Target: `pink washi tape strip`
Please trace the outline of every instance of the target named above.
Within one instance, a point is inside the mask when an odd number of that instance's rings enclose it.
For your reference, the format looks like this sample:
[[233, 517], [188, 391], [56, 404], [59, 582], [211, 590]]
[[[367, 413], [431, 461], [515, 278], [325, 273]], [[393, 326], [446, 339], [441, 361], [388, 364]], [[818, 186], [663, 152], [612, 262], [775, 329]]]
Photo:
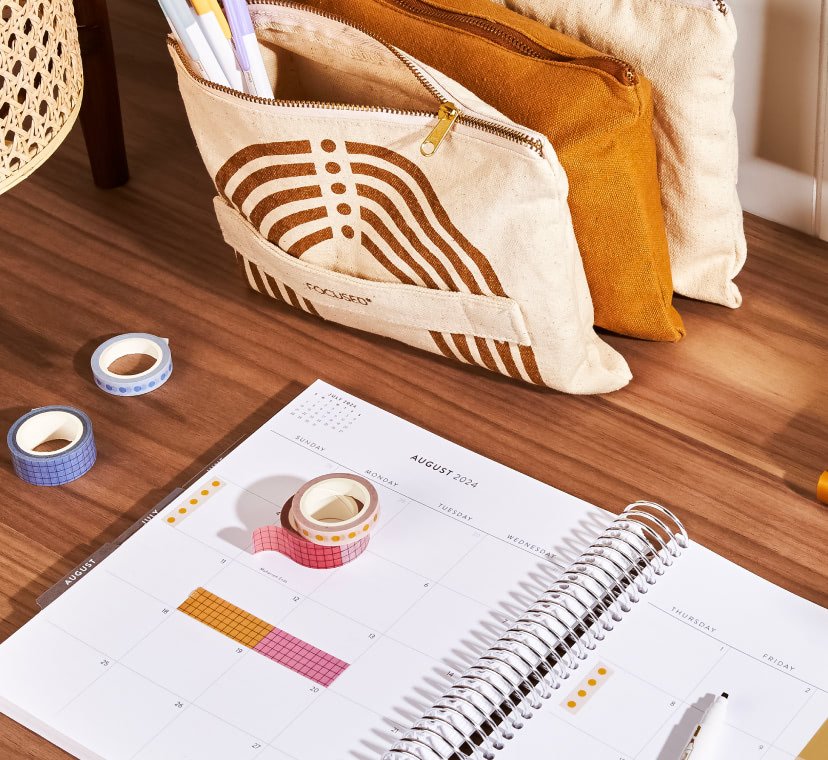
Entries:
[[269, 525], [256, 529], [253, 534], [254, 553], [265, 551], [277, 551], [301, 565], [316, 569], [330, 569], [339, 567], [353, 560], [365, 551], [370, 540], [369, 534], [357, 541], [342, 546], [333, 544], [326, 546], [315, 544], [301, 537], [290, 523], [290, 517], [293, 499], [284, 504], [281, 514], [280, 525]]
[[326, 687], [330, 686], [349, 665], [345, 662], [280, 629], [274, 627], [254, 648], [255, 651]]
[[366, 537], [379, 517], [379, 500], [376, 490], [371, 482], [359, 476], [346, 473], [333, 473], [316, 478], [303, 485], [293, 497], [290, 512], [290, 521], [300, 535], [312, 543], [324, 546], [336, 545], [340, 546], [359, 541]]

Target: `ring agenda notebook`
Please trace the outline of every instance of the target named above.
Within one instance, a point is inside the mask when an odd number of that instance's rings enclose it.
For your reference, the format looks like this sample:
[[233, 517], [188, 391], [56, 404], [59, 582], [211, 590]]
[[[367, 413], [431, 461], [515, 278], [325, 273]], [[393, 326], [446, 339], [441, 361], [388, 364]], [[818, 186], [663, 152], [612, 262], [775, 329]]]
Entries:
[[668, 510], [653, 502], [632, 503], [529, 609], [479, 657], [476, 661], [382, 759], [449, 760], [480, 756], [492, 760], [517, 728], [558, 691], [579, 665], [631, 608], [689, 543], [683, 524]]
[[[445, 759], [663, 760], [678, 757], [712, 696], [726, 690], [731, 696], [721, 744], [723, 757], [744, 760], [824, 760], [828, 755], [828, 663], [824, 655], [828, 611], [780, 589], [694, 543], [668, 511], [643, 501], [617, 516], [463, 448], [322, 382], [317, 381], [190, 483], [163, 500], [143, 522], [102, 547], [42, 597], [42, 610], [0, 645], [0, 711], [83, 760], [380, 760]], [[280, 522], [282, 504], [306, 482], [321, 475], [346, 472], [361, 475], [376, 487], [382, 511], [365, 551], [354, 561], [330, 570], [304, 567], [277, 551], [253, 552], [253, 531]], [[547, 478], [559, 477], [554, 461]]]

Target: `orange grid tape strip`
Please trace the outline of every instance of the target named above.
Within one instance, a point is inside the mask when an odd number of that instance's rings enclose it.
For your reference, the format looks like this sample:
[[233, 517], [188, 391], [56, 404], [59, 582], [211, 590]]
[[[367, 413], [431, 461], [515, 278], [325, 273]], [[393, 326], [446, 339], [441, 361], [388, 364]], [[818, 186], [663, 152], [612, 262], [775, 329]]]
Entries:
[[182, 612], [211, 627], [246, 647], [254, 648], [269, 634], [274, 630], [274, 626], [256, 617], [202, 588], [198, 588], [177, 608]]

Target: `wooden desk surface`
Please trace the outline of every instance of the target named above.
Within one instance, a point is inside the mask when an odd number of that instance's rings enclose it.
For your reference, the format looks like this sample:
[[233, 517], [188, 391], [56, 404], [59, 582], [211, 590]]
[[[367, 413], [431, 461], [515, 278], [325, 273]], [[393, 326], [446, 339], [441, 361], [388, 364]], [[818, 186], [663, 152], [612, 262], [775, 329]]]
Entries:
[[[738, 281], [746, 303], [739, 311], [678, 299], [689, 333], [679, 345], [659, 345], [612, 337], [607, 339], [627, 357], [636, 377], [629, 388], [605, 397], [576, 398], [522, 386], [390, 342], [321, 323], [246, 290], [212, 217], [212, 186], [196, 152], [177, 92], [163, 40], [165, 24], [154, 3], [111, 2], [133, 181], [123, 189], [105, 192], [91, 186], [79, 129], [39, 172], [0, 200], [0, 252], [4, 275], [0, 283], [0, 427], [4, 432], [21, 413], [35, 406], [65, 402], [84, 409], [93, 418], [100, 459], [91, 472], [73, 484], [51, 489], [26, 486], [13, 475], [6, 453], [0, 459], [0, 640], [36, 613], [35, 598], [99, 545], [120, 533], [173, 487], [189, 479], [240, 436], [252, 430], [318, 377], [474, 450], [615, 512], [636, 498], [653, 498], [678, 510], [693, 538], [777, 584], [828, 606], [828, 510], [812, 497], [817, 477], [828, 465], [828, 246], [754, 218], [747, 221], [751, 258]], [[175, 375], [161, 390], [140, 399], [118, 399], [99, 392], [90, 380], [89, 359], [104, 338], [125, 331], [146, 331], [171, 338]], [[5, 718], [0, 721], [0, 757], [51, 759], [65, 754]]]

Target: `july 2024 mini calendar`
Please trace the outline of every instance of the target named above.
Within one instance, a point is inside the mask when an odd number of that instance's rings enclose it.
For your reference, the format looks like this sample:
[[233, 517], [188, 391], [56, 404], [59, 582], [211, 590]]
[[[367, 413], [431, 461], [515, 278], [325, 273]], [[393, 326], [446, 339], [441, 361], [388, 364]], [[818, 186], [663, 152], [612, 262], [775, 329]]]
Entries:
[[[4, 712], [78, 757], [120, 760], [377, 760], [507, 626], [517, 618], [607, 525], [612, 515], [433, 435], [322, 382], [315, 383], [248, 438], [0, 647], [0, 705]], [[722, 757], [750, 760], [824, 760], [828, 755], [828, 660], [824, 655], [828, 612], [766, 582], [693, 543], [671, 570], [642, 599], [501, 753], [504, 760], [546, 757], [551, 746], [559, 760], [669, 760], [677, 756], [712, 694], [731, 694]], [[356, 561], [335, 569], [309, 569], [276, 552], [252, 552], [252, 532], [275, 523], [286, 500], [310, 479], [331, 472], [354, 472], [374, 482], [382, 508], [366, 551]]]

